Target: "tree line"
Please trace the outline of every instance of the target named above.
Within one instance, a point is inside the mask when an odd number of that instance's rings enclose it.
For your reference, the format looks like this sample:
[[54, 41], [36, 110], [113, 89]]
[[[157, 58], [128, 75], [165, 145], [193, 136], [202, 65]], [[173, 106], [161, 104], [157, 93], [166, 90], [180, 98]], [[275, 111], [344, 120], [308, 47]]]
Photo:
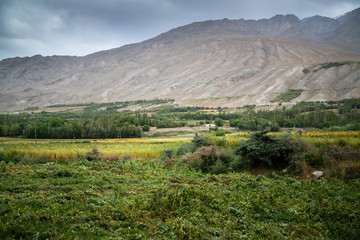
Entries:
[[274, 110], [263, 110], [255, 111], [254, 108], [243, 108], [241, 112], [230, 113], [218, 107], [218, 113], [208, 113], [200, 111], [200, 107], [174, 107], [173, 111], [169, 105], [159, 109], [157, 112], [124, 111], [120, 112], [116, 111], [100, 111], [96, 110], [79, 112], [45, 112], [30, 114], [23, 113], [19, 114], [6, 114], [0, 115], [0, 136], [23, 136], [29, 138], [42, 138], [46, 139], [55, 138], [118, 138], [141, 137], [144, 131], [148, 131], [150, 127], [167, 128], [181, 127], [186, 126], [188, 120], [204, 121], [207, 123], [212, 122], [219, 126], [223, 125], [225, 121], [229, 122], [230, 126], [240, 129], [251, 130], [260, 130], [269, 129], [272, 131], [277, 131], [282, 127], [302, 127], [333, 128], [337, 130], [360, 130], [360, 99], [348, 99], [343, 101], [299, 103], [290, 109], [282, 108]]

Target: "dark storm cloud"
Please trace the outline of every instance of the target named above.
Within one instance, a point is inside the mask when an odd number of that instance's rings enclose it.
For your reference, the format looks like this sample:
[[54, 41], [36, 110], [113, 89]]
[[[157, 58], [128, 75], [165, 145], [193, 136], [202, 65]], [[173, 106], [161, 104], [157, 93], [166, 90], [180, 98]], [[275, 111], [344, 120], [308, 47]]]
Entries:
[[316, 15], [320, 15], [334, 17], [360, 6], [359, 0], [272, 0], [186, 0], [0, 0], [0, 59], [8, 57], [32, 55], [38, 54], [47, 55], [84, 55], [96, 51], [116, 47], [133, 42], [138, 42], [155, 36], [176, 27], [196, 21], [225, 18], [234, 19], [255, 19], [268, 18], [278, 14], [294, 13], [301, 18]]

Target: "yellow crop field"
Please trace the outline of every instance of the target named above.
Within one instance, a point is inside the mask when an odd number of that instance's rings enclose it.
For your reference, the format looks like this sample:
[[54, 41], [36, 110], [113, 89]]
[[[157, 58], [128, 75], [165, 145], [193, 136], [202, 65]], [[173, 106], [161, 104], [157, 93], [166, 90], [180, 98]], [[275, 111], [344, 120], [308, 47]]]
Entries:
[[351, 146], [355, 148], [359, 148], [360, 146], [360, 132], [358, 131], [316, 131], [312, 132], [307, 132], [303, 133], [300, 137], [298, 134], [293, 133], [292, 135], [298, 137], [303, 140], [317, 146], [334, 145], [347, 145]]
[[[332, 145], [347, 145], [351, 146], [355, 148], [360, 148], [360, 131], [310, 131], [308, 132], [304, 132], [301, 136], [297, 133], [291, 133], [292, 137], [300, 138], [300, 139], [315, 145], [317, 146]], [[226, 135], [226, 141], [227, 141], [226, 145], [230, 146], [234, 146], [241, 141], [245, 140], [249, 137], [251, 133], [247, 132], [242, 132], [238, 132], [229, 134]], [[288, 134], [290, 133], [276, 132], [271, 132], [267, 134], [279, 136], [284, 134]]]
[[358, 131], [321, 131], [317, 131], [315, 132], [306, 132], [302, 134], [305, 137], [310, 137], [335, 138], [343, 137], [350, 138], [355, 138], [360, 137], [360, 132]]
[[79, 155], [83, 155], [90, 151], [95, 145], [101, 153], [106, 157], [116, 155], [120, 156], [127, 155], [136, 158], [159, 157], [165, 149], [178, 147], [182, 143], [190, 141], [192, 138], [155, 138], [153, 139], [147, 138], [115, 139], [78, 140], [37, 140], [36, 144], [34, 139], [1, 138], [0, 138], [0, 150], [6, 151], [9, 156], [19, 155], [22, 156], [26, 155], [39, 158], [60, 159], [71, 159], [75, 158]]

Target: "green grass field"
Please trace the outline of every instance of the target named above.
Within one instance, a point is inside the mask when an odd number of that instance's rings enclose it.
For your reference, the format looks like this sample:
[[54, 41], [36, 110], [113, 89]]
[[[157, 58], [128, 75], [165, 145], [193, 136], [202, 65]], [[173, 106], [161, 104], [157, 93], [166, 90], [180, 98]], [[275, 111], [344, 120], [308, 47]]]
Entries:
[[[360, 239], [360, 178], [345, 181], [337, 179], [299, 179], [276, 172], [271, 172], [266, 176], [242, 172], [214, 175], [195, 171], [187, 165], [179, 161], [169, 165], [159, 157], [165, 149], [176, 148], [185, 143], [190, 142], [192, 138], [101, 139], [93, 140], [37, 140], [36, 145], [34, 140], [9, 138], [0, 138], [0, 151], [15, 159], [16, 154], [19, 161], [0, 161], [0, 239]], [[315, 145], [351, 145], [359, 149], [359, 132], [323, 133], [309, 133], [297, 137]], [[222, 137], [211, 136], [212, 141], [224, 148], [236, 146], [247, 139], [248, 133], [238, 132]], [[89, 161], [82, 156], [96, 146], [104, 156], [103, 160]], [[119, 156], [115, 161], [113, 155]]]
[[24, 164], [20, 165], [8, 164], [1, 174], [0, 209], [0, 239], [345, 239], [357, 239], [360, 235], [360, 184], [359, 179], [346, 184], [338, 181], [328, 182], [320, 180], [308, 181], [274, 175], [270, 178], [241, 173], [212, 176], [195, 172], [185, 166], [176, 166], [171, 169], [164, 168], [160, 161], [153, 159], [147, 160], [109, 161], [90, 162], [86, 160], [60, 160], [43, 164]]

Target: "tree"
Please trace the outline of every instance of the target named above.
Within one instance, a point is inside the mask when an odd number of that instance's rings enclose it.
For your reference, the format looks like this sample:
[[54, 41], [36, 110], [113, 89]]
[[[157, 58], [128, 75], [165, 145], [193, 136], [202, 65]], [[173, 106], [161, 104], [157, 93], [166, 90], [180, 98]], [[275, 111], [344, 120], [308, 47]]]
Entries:
[[219, 127], [224, 125], [224, 121], [220, 118], [216, 118], [215, 121], [216, 126], [218, 126]]
[[289, 163], [294, 152], [294, 147], [290, 137], [285, 135], [277, 137], [271, 135], [267, 135], [267, 131], [256, 132], [251, 135], [250, 139], [240, 144], [240, 146], [235, 150], [235, 154], [242, 156], [244, 165], [252, 167], [264, 166], [265, 167], [273, 167], [277, 168], [286, 167]]

